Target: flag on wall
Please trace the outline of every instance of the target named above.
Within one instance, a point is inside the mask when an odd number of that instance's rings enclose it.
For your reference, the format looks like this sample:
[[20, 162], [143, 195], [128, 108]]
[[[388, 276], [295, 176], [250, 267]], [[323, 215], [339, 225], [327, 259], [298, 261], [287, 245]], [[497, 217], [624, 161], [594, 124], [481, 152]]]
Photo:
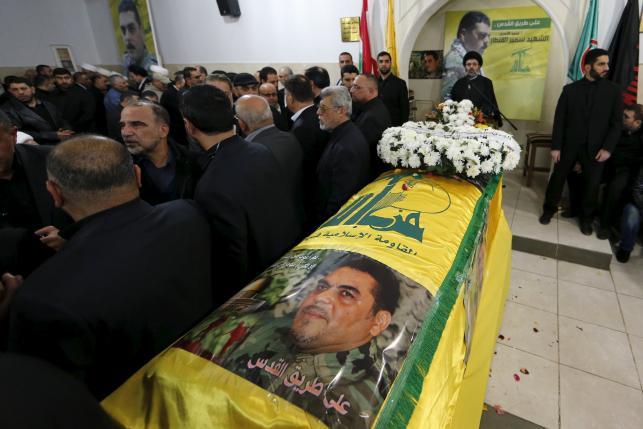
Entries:
[[609, 74], [608, 78], [621, 87], [622, 90], [623, 100], [626, 105], [636, 103], [637, 99], [638, 85], [639, 32], [640, 20], [638, 9], [638, 1], [634, 0], [628, 0], [609, 48], [610, 66]]
[[597, 47], [598, 8], [598, 0], [590, 0], [587, 13], [578, 45], [574, 56], [570, 64], [567, 75], [570, 80], [575, 81], [581, 79], [584, 74], [583, 68], [586, 55], [588, 51]]
[[387, 52], [391, 55], [391, 69], [393, 74], [397, 76], [398, 74], [398, 68], [396, 46], [395, 19], [393, 3], [393, 0], [388, 0], [387, 26], [386, 41], [386, 48]]
[[362, 10], [361, 14], [360, 25], [361, 53], [360, 58], [360, 68], [363, 73], [377, 73], [377, 63], [373, 58], [371, 52], [369, 32], [367, 19], [368, 11], [368, 0], [363, 0]]

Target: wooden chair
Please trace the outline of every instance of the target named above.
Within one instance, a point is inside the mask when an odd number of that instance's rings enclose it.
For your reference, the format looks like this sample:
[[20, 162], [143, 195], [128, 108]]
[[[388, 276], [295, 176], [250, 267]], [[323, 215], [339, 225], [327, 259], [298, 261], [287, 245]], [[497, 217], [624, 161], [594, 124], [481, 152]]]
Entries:
[[523, 171], [523, 176], [527, 176], [526, 187], [531, 187], [533, 176], [533, 172], [549, 172], [550, 168], [549, 166], [545, 167], [535, 167], [536, 153], [539, 148], [543, 148], [550, 149], [552, 137], [551, 134], [543, 133], [527, 133], [527, 141], [524, 166]]

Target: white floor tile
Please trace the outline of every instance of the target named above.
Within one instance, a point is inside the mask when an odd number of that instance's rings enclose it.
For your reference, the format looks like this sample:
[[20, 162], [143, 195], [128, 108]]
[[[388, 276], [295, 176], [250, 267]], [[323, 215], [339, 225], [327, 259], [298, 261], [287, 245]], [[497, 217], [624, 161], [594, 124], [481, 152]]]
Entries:
[[623, 295], [619, 295], [619, 299], [623, 316], [625, 320], [625, 327], [627, 332], [631, 334], [643, 337], [643, 299]]
[[558, 282], [559, 310], [559, 314], [624, 332], [625, 330], [618, 301], [615, 292], [600, 289], [561, 280]]
[[557, 263], [556, 259], [541, 256], [518, 251], [512, 251], [512, 268], [518, 269], [529, 272], [543, 275], [548, 277], [557, 278]]
[[642, 386], [643, 384], [643, 338], [630, 335], [629, 338], [632, 348], [635, 360], [636, 365], [638, 370], [639, 378]]
[[[493, 406], [500, 405], [506, 411], [529, 421], [548, 428], [558, 428], [558, 364], [528, 353], [498, 344], [496, 348], [497, 352], [493, 359], [491, 376], [489, 380], [485, 402]], [[530, 373], [525, 375], [521, 371], [522, 367]], [[519, 381], [515, 381], [514, 374], [520, 377]]]
[[507, 301], [505, 309], [503, 325], [500, 330], [500, 334], [498, 342], [545, 358], [556, 362], [558, 358], [557, 327], [557, 315], [548, 312], [523, 305]]
[[576, 248], [584, 249], [607, 254], [613, 254], [608, 240], [599, 240], [595, 234], [588, 236], [581, 233], [579, 226], [578, 219], [568, 219], [560, 218], [558, 222], [558, 243], [564, 245]]
[[559, 316], [560, 350], [560, 363], [636, 388], [640, 385], [628, 339], [626, 334], [580, 321]]
[[614, 284], [618, 293], [637, 297], [639, 298], [643, 298], [643, 270], [639, 271], [634, 269], [621, 271], [614, 268], [611, 272]]
[[561, 429], [639, 429], [643, 427], [643, 391], [630, 388], [575, 369], [560, 365], [561, 403]]
[[554, 278], [549, 277], [516, 269], [513, 269], [511, 275], [511, 285], [509, 295], [509, 299], [514, 302], [530, 306], [557, 314], [557, 284]]
[[548, 225], [543, 225], [539, 223], [538, 216], [525, 213], [521, 211], [520, 206], [517, 206], [512, 226], [512, 233], [517, 236], [538, 240], [551, 243], [557, 243], [558, 238], [557, 225], [557, 221], [554, 217]]
[[558, 279], [562, 280], [613, 291], [614, 287], [611, 277], [610, 272], [605, 270], [601, 270], [594, 268], [562, 261], [558, 261]]

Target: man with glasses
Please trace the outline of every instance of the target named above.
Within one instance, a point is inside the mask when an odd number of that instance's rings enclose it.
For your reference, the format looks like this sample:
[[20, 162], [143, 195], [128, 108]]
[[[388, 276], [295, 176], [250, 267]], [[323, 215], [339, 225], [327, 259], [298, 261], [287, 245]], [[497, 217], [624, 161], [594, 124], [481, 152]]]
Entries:
[[477, 11], [469, 11], [464, 15], [460, 21], [457, 32], [456, 37], [452, 43], [449, 51], [446, 55], [444, 61], [444, 66], [445, 70], [442, 85], [442, 99], [451, 99], [451, 91], [455, 83], [466, 75], [466, 71], [462, 61], [467, 52], [476, 51], [482, 56], [489, 43], [491, 27], [490, 20], [488, 16], [481, 12]]
[[325, 87], [321, 92], [321, 99], [317, 111], [321, 129], [330, 131], [330, 138], [322, 154], [317, 167], [316, 222], [320, 224], [338, 211], [341, 206], [355, 193], [369, 182], [369, 151], [368, 144], [359, 128], [350, 121], [352, 110], [352, 101], [348, 90], [342, 86]]

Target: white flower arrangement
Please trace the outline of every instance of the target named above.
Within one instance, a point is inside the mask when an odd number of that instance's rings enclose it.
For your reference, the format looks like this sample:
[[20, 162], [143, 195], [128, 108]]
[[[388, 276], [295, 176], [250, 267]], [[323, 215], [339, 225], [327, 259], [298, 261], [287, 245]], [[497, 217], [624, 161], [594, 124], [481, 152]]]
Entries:
[[458, 102], [447, 100], [441, 106], [441, 121], [408, 122], [399, 127], [392, 127], [385, 130], [378, 144], [378, 155], [383, 161], [396, 167], [413, 168], [421, 168], [444, 174], [458, 174], [473, 178], [483, 174], [499, 174], [505, 171], [514, 169], [519, 164], [521, 148], [512, 135], [502, 131], [486, 127], [477, 127], [472, 113], [473, 105], [469, 99]]

